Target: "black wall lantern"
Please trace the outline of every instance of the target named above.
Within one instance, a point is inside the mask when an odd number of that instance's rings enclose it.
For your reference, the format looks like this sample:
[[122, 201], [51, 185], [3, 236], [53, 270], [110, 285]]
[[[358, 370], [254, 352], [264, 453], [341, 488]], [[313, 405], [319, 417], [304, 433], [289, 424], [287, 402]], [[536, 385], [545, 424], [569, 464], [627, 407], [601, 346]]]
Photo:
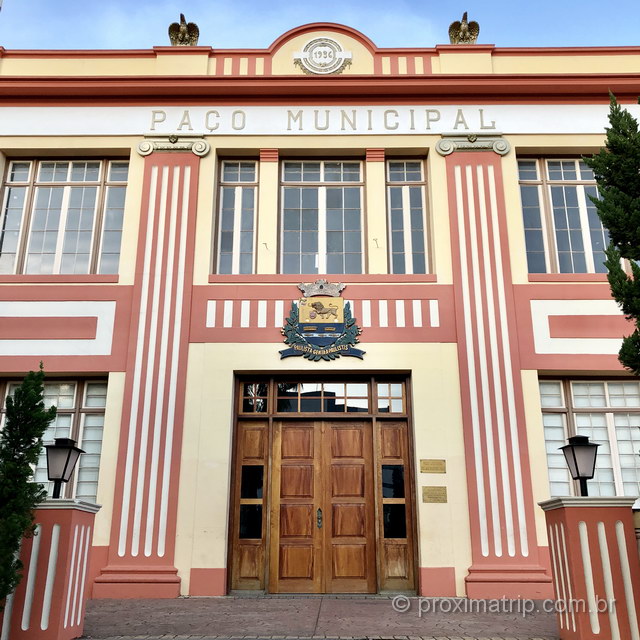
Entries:
[[46, 445], [47, 455], [48, 480], [54, 482], [53, 498], [60, 498], [61, 489], [62, 483], [68, 482], [71, 476], [79, 457], [85, 451], [75, 446], [77, 441], [67, 438], [56, 438], [54, 445]]
[[587, 480], [594, 478], [595, 470], [597, 448], [601, 445], [590, 442], [588, 436], [573, 436], [568, 439], [569, 444], [560, 448], [563, 452], [573, 480], [580, 480], [580, 496], [588, 496], [587, 484]]

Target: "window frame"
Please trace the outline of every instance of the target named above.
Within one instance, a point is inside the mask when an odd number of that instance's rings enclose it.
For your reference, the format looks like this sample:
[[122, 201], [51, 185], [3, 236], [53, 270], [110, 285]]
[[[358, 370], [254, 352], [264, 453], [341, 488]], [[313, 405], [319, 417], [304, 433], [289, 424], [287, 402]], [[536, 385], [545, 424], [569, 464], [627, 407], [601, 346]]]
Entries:
[[[12, 271], [5, 275], [25, 275], [29, 276], [52, 275], [117, 275], [120, 267], [113, 273], [99, 271], [103, 252], [104, 225], [106, 217], [107, 194], [110, 187], [125, 187], [125, 196], [123, 207], [123, 217], [126, 210], [126, 198], [129, 182], [130, 157], [75, 157], [13, 157], [6, 160], [3, 178], [0, 217], [0, 238], [2, 235], [10, 188], [15, 187], [24, 187], [26, 191], [22, 212], [15, 257]], [[26, 271], [30, 240], [33, 226], [37, 190], [44, 187], [63, 187], [63, 193], [57, 243], [54, 260], [54, 269], [49, 272], [38, 272]], [[63, 258], [64, 238], [66, 230], [65, 224], [69, 210], [69, 200], [71, 187], [96, 187], [97, 191], [89, 252], [88, 267], [86, 271], [76, 272], [61, 271], [60, 266]], [[63, 181], [53, 180], [46, 182], [39, 180], [40, 166], [44, 163], [59, 163], [70, 163], [66, 173], [69, 177], [73, 162], [96, 162], [100, 163], [98, 180], [84, 181], [74, 181], [69, 178]], [[29, 163], [29, 174], [26, 181], [9, 181], [10, 175], [13, 165]], [[114, 163], [127, 163], [127, 178], [123, 180], [109, 179], [111, 168]], [[121, 230], [121, 242], [118, 258], [120, 262], [123, 230]]]
[[[431, 273], [431, 253], [428, 241], [430, 236], [429, 231], [429, 217], [427, 213], [427, 166], [424, 158], [408, 157], [387, 157], [385, 161], [385, 183], [387, 238], [388, 256], [388, 274], [399, 275], [415, 274], [422, 275]], [[407, 228], [406, 222], [410, 220], [409, 187], [420, 187], [422, 200], [422, 232], [424, 247], [424, 256], [425, 268], [424, 272], [416, 272], [413, 266], [413, 251], [409, 251], [406, 247], [410, 246], [413, 250], [412, 230], [411, 225]], [[402, 188], [403, 214], [403, 231], [405, 266], [403, 273], [394, 271], [391, 212], [391, 190], [393, 186]], [[415, 162], [420, 164], [421, 180], [417, 181], [408, 180], [402, 181], [390, 181], [390, 164], [399, 162]], [[408, 260], [412, 269], [407, 269]]]
[[[583, 161], [581, 157], [561, 156], [534, 156], [520, 155], [516, 158], [518, 175], [518, 181], [523, 229], [525, 233], [525, 251], [527, 262], [527, 271], [531, 274], [561, 274], [565, 275], [580, 274], [597, 274], [606, 273], [606, 269], [602, 271], [598, 271], [595, 264], [593, 244], [590, 232], [588, 213], [589, 203], [585, 187], [594, 187], [597, 194], [597, 185], [595, 179], [576, 178], [575, 180], [562, 179], [558, 180], [549, 178], [548, 162], [573, 162], [576, 169], [576, 177]], [[551, 189], [554, 185], [563, 187], [572, 186], [579, 187], [576, 191], [580, 221], [580, 231], [586, 267], [584, 271], [560, 271], [559, 251], [555, 227]], [[528, 259], [529, 249], [527, 245], [526, 236], [527, 228], [524, 223], [524, 209], [522, 197], [522, 186], [537, 186], [545, 265], [545, 270], [541, 272], [529, 270]], [[520, 178], [520, 161], [535, 162], [537, 179]]]
[[[278, 273], [286, 275], [358, 275], [365, 274], [367, 269], [366, 242], [366, 186], [365, 163], [361, 157], [327, 157], [289, 157], [280, 159], [279, 174], [278, 240], [279, 245], [278, 258]], [[299, 272], [290, 273], [284, 270], [284, 230], [285, 192], [286, 187], [298, 187], [303, 188], [314, 187], [318, 189], [318, 223], [317, 227], [318, 239], [318, 266], [316, 272], [307, 273], [300, 268]], [[360, 194], [360, 271], [353, 273], [340, 272], [336, 273], [329, 273], [326, 269], [329, 252], [327, 250], [327, 216], [326, 193], [327, 188], [338, 188], [341, 187], [358, 187]], [[320, 163], [320, 173], [321, 177], [319, 181], [289, 181], [285, 179], [285, 167], [288, 163]], [[324, 181], [326, 163], [349, 163], [358, 164], [359, 170], [359, 181]], [[342, 251], [343, 256], [351, 252]], [[302, 250], [298, 255], [303, 256]], [[320, 252], [323, 247], [325, 252]], [[346, 232], [343, 227], [342, 233]]]
[[[106, 416], [108, 392], [108, 377], [84, 378], [52, 377], [47, 376], [44, 384], [62, 384], [66, 383], [75, 385], [73, 408], [57, 408], [57, 415], [69, 415], [71, 418], [68, 437], [76, 441], [76, 445], [82, 450], [83, 446], [87, 415], [99, 415]], [[104, 384], [106, 388], [105, 407], [90, 407], [85, 405], [87, 397], [87, 389], [89, 384]], [[21, 384], [21, 380], [7, 378], [0, 380], [0, 433], [4, 427], [6, 411], [6, 398], [10, 388], [15, 385]], [[79, 461], [73, 471], [69, 481], [62, 484], [61, 498], [75, 499], [81, 462]], [[49, 497], [49, 487], [52, 483], [46, 481], [41, 483], [47, 491], [47, 497]], [[104, 421], [100, 455], [100, 463], [102, 460], [102, 448], [104, 444]], [[96, 494], [100, 484], [99, 465], [98, 470], [98, 478], [96, 482]], [[53, 444], [53, 441], [43, 439], [43, 445]], [[44, 445], [41, 455], [45, 455]]]
[[[544, 431], [544, 414], [563, 415], [564, 445], [571, 436], [579, 435], [575, 416], [582, 414], [600, 414], [605, 416], [605, 422], [611, 457], [614, 487], [616, 496], [624, 496], [624, 483], [622, 475], [623, 466], [620, 461], [620, 456], [614, 416], [618, 414], [627, 414], [634, 413], [640, 415], [640, 407], [627, 406], [613, 407], [608, 401], [610, 383], [633, 382], [640, 384], [640, 379], [628, 377], [602, 378], [573, 377], [569, 378], [549, 377], [539, 377], [538, 383], [559, 383], [562, 395], [563, 407], [544, 407], [541, 402], [541, 416], [543, 420], [543, 436], [545, 443], [545, 450], [547, 440]], [[574, 407], [573, 386], [576, 383], [604, 384], [606, 405], [602, 407]], [[572, 479], [567, 469], [572, 495], [579, 495], [579, 486], [578, 481]], [[545, 462], [549, 473], [548, 452], [545, 452]], [[551, 491], [551, 481], [548, 477], [550, 495], [554, 495]]]
[[[219, 275], [255, 275], [257, 270], [257, 236], [259, 209], [258, 205], [260, 180], [260, 163], [258, 158], [252, 157], [226, 157], [218, 159], [217, 176], [217, 202], [215, 208], [214, 245], [212, 273]], [[240, 246], [241, 216], [235, 215], [242, 212], [242, 190], [247, 187], [253, 188], [254, 194], [253, 219], [253, 238], [251, 268], [250, 273], [241, 273], [240, 268]], [[224, 273], [220, 270], [222, 235], [223, 188], [235, 187], [234, 199], [239, 201], [234, 203], [234, 218], [232, 264], [231, 273]], [[224, 181], [224, 168], [226, 163], [244, 163], [250, 163], [254, 165], [255, 181]], [[241, 198], [236, 197], [239, 189]], [[237, 262], [237, 271], [235, 267]]]

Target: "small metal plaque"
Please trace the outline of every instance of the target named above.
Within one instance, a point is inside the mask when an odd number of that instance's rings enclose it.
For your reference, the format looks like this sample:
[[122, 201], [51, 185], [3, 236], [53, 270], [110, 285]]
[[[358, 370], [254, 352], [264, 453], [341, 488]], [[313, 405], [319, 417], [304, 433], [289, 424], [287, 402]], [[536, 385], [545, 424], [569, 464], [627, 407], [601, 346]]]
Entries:
[[425, 503], [448, 503], [447, 494], [447, 488], [443, 486], [422, 486], [422, 501]]
[[446, 473], [446, 460], [442, 459], [420, 459], [420, 471], [423, 473]]

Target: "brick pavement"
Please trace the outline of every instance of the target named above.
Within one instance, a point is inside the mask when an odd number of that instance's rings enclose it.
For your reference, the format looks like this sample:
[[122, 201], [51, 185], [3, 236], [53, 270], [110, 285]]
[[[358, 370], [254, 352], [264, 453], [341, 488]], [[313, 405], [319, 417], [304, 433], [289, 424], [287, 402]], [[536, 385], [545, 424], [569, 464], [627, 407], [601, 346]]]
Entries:
[[[539, 611], [523, 616], [515, 603], [510, 612], [492, 613], [482, 611], [482, 601], [472, 601], [452, 599], [425, 600], [423, 606], [429, 605], [431, 611], [420, 616], [418, 610], [420, 604], [417, 598], [407, 599], [410, 610], [402, 614], [393, 609], [391, 597], [280, 596], [268, 597], [181, 598], [174, 600], [93, 600], [88, 602], [84, 637], [108, 640], [161, 640], [204, 640], [234, 638], [277, 640], [306, 639], [434, 640], [488, 639], [493, 640], [559, 640], [555, 615]], [[464, 611], [471, 601], [477, 608], [473, 611]], [[436, 605], [441, 611], [432, 612]]]

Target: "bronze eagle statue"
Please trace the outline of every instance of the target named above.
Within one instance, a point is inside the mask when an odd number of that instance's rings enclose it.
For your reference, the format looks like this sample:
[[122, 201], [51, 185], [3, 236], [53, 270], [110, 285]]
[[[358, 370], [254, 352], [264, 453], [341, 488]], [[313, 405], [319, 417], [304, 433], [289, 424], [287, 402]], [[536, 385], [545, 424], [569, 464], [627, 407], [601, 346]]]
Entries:
[[479, 24], [475, 21], [467, 22], [467, 12], [464, 13], [461, 21], [456, 21], [451, 24], [448, 31], [451, 44], [476, 44], [480, 29]]
[[183, 14], [180, 14], [180, 23], [175, 22], [170, 25], [168, 31], [170, 41], [172, 46], [195, 46], [198, 44], [199, 32], [198, 26], [193, 22], [187, 23]]

